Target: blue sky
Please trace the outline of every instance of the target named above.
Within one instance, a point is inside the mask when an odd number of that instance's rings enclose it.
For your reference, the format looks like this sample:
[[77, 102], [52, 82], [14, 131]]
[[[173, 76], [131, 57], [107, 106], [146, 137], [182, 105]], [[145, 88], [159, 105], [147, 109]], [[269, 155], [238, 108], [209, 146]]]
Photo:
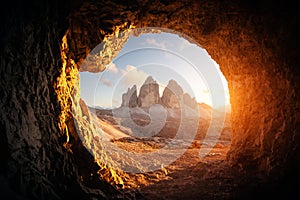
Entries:
[[138, 90], [148, 76], [151, 75], [157, 82], [160, 86], [160, 94], [170, 79], [176, 80], [182, 87], [184, 91], [188, 93], [199, 102], [203, 102], [215, 107], [229, 105], [229, 98], [227, 82], [223, 75], [219, 70], [219, 66], [215, 63], [204, 49], [196, 45], [191, 43], [175, 34], [167, 33], [164, 32], [159, 34], [143, 34], [137, 37], [131, 35], [119, 54], [103, 72], [96, 73], [84, 72], [80, 72], [80, 76], [81, 98], [90, 106], [99, 106], [107, 108], [116, 107], [120, 106], [121, 102], [121, 95], [134, 85], [137, 85]]

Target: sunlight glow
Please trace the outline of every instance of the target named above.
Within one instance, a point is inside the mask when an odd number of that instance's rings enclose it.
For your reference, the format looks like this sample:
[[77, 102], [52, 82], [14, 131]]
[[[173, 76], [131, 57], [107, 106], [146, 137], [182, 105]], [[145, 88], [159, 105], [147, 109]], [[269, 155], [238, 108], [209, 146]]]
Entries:
[[[206, 50], [196, 45], [191, 43], [175, 34], [167, 33], [164, 32], [159, 34], [151, 34], [153, 33], [142, 34], [138, 37], [130, 35], [128, 40], [123, 47], [120, 52], [112, 61], [103, 72], [96, 73], [84, 72], [80, 72], [81, 96], [89, 106], [107, 108], [118, 107], [121, 103], [121, 95], [134, 85], [137, 85], [138, 91], [147, 76], [151, 75], [157, 80], [160, 86], [160, 92], [165, 87], [170, 79], [174, 79], [180, 83], [186, 91], [200, 103], [205, 103], [211, 106], [218, 107], [230, 106], [228, 84], [218, 65], [209, 55]], [[208, 82], [210, 82], [211, 87], [216, 78], [221, 79], [223, 86], [222, 88], [214, 88], [215, 91], [221, 91], [214, 94], [214, 101], [212, 104], [212, 97], [211, 90], [208, 86]], [[204, 74], [197, 69], [198, 67], [204, 71], [210, 71], [205, 69], [217, 68], [217, 75], [212, 73]], [[217, 96], [225, 94], [225, 102]]]

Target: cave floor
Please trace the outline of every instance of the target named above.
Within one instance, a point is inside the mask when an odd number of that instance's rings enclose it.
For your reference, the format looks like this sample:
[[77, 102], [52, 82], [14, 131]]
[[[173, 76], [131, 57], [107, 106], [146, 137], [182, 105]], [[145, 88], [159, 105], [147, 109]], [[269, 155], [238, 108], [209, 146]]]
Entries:
[[199, 158], [199, 147], [195, 146], [190, 148], [178, 159], [173, 163], [162, 170], [140, 174], [128, 175], [126, 183], [128, 188], [123, 190], [126, 193], [134, 193], [136, 199], [207, 199], [232, 199], [237, 190], [241, 189], [240, 185], [241, 179], [238, 170], [230, 167], [226, 161], [226, 155], [230, 147], [230, 144], [222, 144], [218, 143], [205, 157]]
[[[118, 196], [117, 199], [139, 199], [148, 200], [159, 199], [163, 200], [190, 199], [203, 199], [207, 200], [214, 199], [236, 199], [238, 194], [248, 187], [249, 180], [245, 180], [243, 174], [236, 168], [229, 165], [226, 160], [226, 157], [231, 145], [230, 135], [226, 135], [225, 140], [218, 139], [218, 143], [212, 148], [208, 145], [217, 138], [209, 138], [205, 144], [202, 140], [194, 140], [193, 144], [184, 145], [178, 148], [184, 148], [185, 152], [175, 161], [159, 170], [152, 172], [134, 174], [126, 173], [122, 174], [122, 178], [124, 182], [124, 188], [121, 196]], [[160, 149], [170, 141], [170, 139], [156, 138], [135, 138], [128, 135], [125, 138], [123, 131], [111, 120], [110, 115], [104, 121], [100, 120], [101, 128], [106, 131], [109, 135], [118, 138], [111, 140], [115, 145], [129, 152], [133, 152], [142, 154]], [[200, 149], [209, 151], [203, 158], [199, 156]], [[148, 161], [150, 166], [152, 161], [150, 159]], [[185, 143], [179, 140], [180, 145]]]

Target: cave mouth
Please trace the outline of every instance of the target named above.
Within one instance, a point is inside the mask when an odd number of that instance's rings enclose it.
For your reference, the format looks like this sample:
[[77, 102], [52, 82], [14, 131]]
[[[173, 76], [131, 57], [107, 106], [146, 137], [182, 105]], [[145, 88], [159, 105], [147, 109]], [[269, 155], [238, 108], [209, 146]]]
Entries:
[[[78, 65], [84, 60], [96, 43], [103, 41], [105, 37], [113, 32], [115, 27], [127, 21], [138, 27], [164, 27], [188, 34], [204, 47], [217, 62], [228, 81], [232, 111], [232, 144], [226, 158], [232, 170], [235, 165], [244, 173], [214, 173], [209, 169], [212, 163], [208, 162], [197, 163], [198, 167], [182, 168], [192, 172], [184, 179], [198, 178], [198, 182], [175, 182], [176, 175], [181, 178], [185, 173], [165, 171], [172, 177], [163, 174], [156, 174], [163, 179], [160, 184], [153, 184], [156, 188], [148, 187], [148, 191], [157, 192], [156, 196], [143, 192], [148, 199], [161, 199], [166, 196], [175, 199], [194, 199], [198, 197], [205, 199], [260, 199], [263, 192], [266, 198], [285, 197], [298, 193], [297, 182], [299, 178], [300, 160], [299, 147], [299, 61], [300, 55], [299, 46], [300, 22], [296, 4], [288, 2], [253, 1], [249, 2], [208, 0], [204, 1], [170, 1], [166, 0], [150, 1], [68, 1], [59, 3], [55, 1], [33, 1], [25, 3], [17, 0], [4, 7], [3, 29], [1, 31], [1, 81], [0, 124], [2, 132], [1, 137], [1, 191], [18, 199], [64, 199], [68, 197], [78, 199], [108, 199], [115, 194], [124, 195], [110, 186], [116, 181], [103, 180], [107, 174], [111, 176], [115, 172], [102, 170], [98, 173], [101, 177], [95, 176], [100, 168], [94, 161], [94, 157], [83, 146], [72, 128], [73, 118], [72, 114], [77, 114], [84, 119], [89, 117], [82, 100], [71, 102], [69, 95], [77, 81]], [[71, 104], [83, 104], [78, 112], [71, 113], [69, 109]], [[244, 186], [235, 181], [234, 176], [245, 180]], [[86, 140], [97, 141], [90, 133]], [[62, 51], [58, 48], [63, 37]], [[170, 187], [160, 187], [167, 182]], [[244, 198], [236, 198], [239, 192]], [[107, 54], [102, 57], [115, 57]], [[86, 142], [87, 146], [95, 143]], [[138, 199], [133, 195], [131, 199]]]
[[[203, 161], [220, 163], [224, 161], [231, 144], [230, 104], [227, 82], [215, 61], [209, 55], [206, 50], [200, 47], [193, 39], [169, 29], [155, 28], [136, 28], [129, 32], [120, 32], [111, 35], [102, 43], [96, 46], [78, 68], [80, 84], [74, 90], [73, 103], [73, 112], [77, 132], [84, 145], [97, 160], [114, 170], [125, 172], [120, 175], [123, 179], [127, 176], [131, 176], [130, 182], [136, 179], [134, 186], [123, 181], [125, 187], [134, 187], [147, 186], [154, 181], [153, 174], [159, 174], [165, 176], [176, 173], [179, 169], [186, 168], [181, 173], [186, 175], [189, 168]], [[98, 62], [105, 63], [103, 55], [112, 55], [116, 56], [104, 67], [99, 66]], [[107, 48], [106, 40], [110, 44], [122, 45], [117, 55], [113, 52], [116, 48]], [[144, 182], [138, 181], [140, 176], [143, 176]], [[80, 90], [80, 98], [76, 92]], [[155, 176], [157, 180], [163, 179]]]

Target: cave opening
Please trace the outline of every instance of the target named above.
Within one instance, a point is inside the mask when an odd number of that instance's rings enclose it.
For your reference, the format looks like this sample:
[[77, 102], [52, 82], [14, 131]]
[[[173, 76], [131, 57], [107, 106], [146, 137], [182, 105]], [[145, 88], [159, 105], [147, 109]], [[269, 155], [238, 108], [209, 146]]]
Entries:
[[[192, 38], [168, 29], [148, 27], [135, 29], [110, 35], [104, 42], [96, 46], [87, 57], [78, 67], [79, 73], [74, 90], [72, 111], [75, 122], [76, 131], [85, 146], [98, 162], [100, 166], [104, 163], [112, 170], [118, 171], [118, 175], [125, 189], [131, 189], [151, 186], [154, 182], [169, 178], [174, 174], [174, 181], [184, 184], [187, 182], [192, 183], [196, 180], [183, 181], [187, 176], [192, 177], [188, 170], [193, 167], [198, 171], [217, 167], [226, 160], [226, 156], [231, 144], [231, 133], [229, 92], [227, 82], [218, 65], [205, 50], [198, 45]], [[99, 62], [105, 63], [103, 55], [115, 54], [105, 67], [99, 67]], [[105, 42], [123, 46], [110, 48]], [[116, 49], [120, 50], [117, 55], [112, 51]], [[211, 163], [207, 165], [198, 164], [205, 162]], [[105, 156], [100, 154], [100, 148]]]
[[[256, 168], [256, 173], [265, 176], [276, 172], [278, 168], [271, 164], [280, 157], [275, 156], [273, 139], [278, 137], [263, 123], [268, 119], [272, 112], [262, 112], [257, 106], [249, 106], [249, 102], [269, 110], [277, 106], [269, 101], [262, 101], [267, 96], [280, 92], [267, 83], [273, 82], [275, 77], [277, 82], [281, 82], [283, 87], [289, 87], [282, 76], [273, 76], [278, 72], [264, 70], [263, 66], [272, 59], [269, 48], [259, 41], [260, 33], [256, 33], [255, 17], [248, 20], [255, 20], [247, 24], [247, 28], [238, 27], [231, 19], [231, 15], [225, 12], [220, 15], [228, 20], [225, 24], [222, 20], [216, 21], [212, 27], [210, 23], [212, 19], [195, 16], [194, 8], [201, 10], [210, 9], [210, 5], [205, 3], [201, 6], [195, 3], [182, 7], [184, 13], [187, 7], [195, 7], [184, 16], [189, 19], [182, 19], [182, 15], [175, 15], [171, 18], [158, 15], [155, 11], [149, 12], [147, 17], [142, 19], [135, 19], [130, 15], [115, 23], [119, 25], [110, 24], [111, 20], [104, 20], [105, 26], [101, 26], [102, 21], [96, 18], [97, 14], [90, 16], [80, 10], [75, 11], [74, 18], [70, 17], [70, 28], [66, 36], [69, 41], [70, 58], [81, 67], [80, 70], [93, 72], [104, 71], [105, 67], [111, 65], [106, 69], [115, 70], [112, 61], [125, 43], [132, 28], [159, 27], [164, 27], [164, 29], [175, 30], [182, 35], [188, 35], [195, 39], [195, 43], [199, 43], [218, 63], [222, 72], [228, 81], [228, 86], [230, 90], [230, 100], [232, 109], [231, 116], [231, 141], [228, 153], [224, 152], [226, 156], [225, 162], [222, 162], [221, 168], [215, 168], [222, 174], [222, 167], [226, 168], [224, 175], [230, 177], [230, 191], [235, 190], [233, 185], [239, 185], [232, 182], [239, 181], [237, 175], [231, 169], [248, 172]], [[103, 51], [94, 57], [89, 54], [94, 47], [96, 41], [106, 41], [103, 47], [111, 50]], [[98, 57], [104, 58], [98, 64], [87, 70], [90, 66], [84, 64], [85, 60], [92, 61]], [[138, 164], [134, 167], [125, 161], [126, 170], [148, 171], [148, 168], [142, 170]], [[191, 23], [195, 18], [205, 20], [194, 27], [190, 30]], [[115, 178], [120, 185], [125, 184], [120, 177], [127, 177], [124, 174], [118, 175], [118, 172], [112, 172], [119, 178]], [[117, 156], [129, 159], [131, 163], [139, 159], [127, 155]], [[149, 126], [145, 121], [133, 120], [134, 124]], [[210, 151], [200, 148], [200, 155], [208, 155]], [[86, 139], [85, 143], [92, 146], [93, 137]], [[160, 167], [163, 172], [166, 166], [153, 163], [156, 168]], [[105, 78], [101, 80], [107, 86], [112, 84]], [[86, 10], [90, 5], [85, 3], [81, 9]], [[94, 156], [102, 157], [101, 153], [92, 152]], [[91, 27], [86, 27], [86, 21], [95, 25]], [[261, 84], [270, 93], [261, 91]], [[108, 163], [119, 165], [112, 158]], [[129, 90], [127, 95], [135, 90], [139, 91], [133, 87]], [[281, 122], [271, 121], [272, 126]], [[120, 40], [110, 39], [112, 35], [118, 38]], [[108, 149], [121, 150], [114, 147], [109, 146]], [[253, 70], [251, 63], [257, 63]], [[220, 177], [215, 179], [223, 181], [224, 177]], [[105, 9], [101, 15], [107, 15]], [[87, 110], [80, 108], [83, 114]], [[126, 180], [135, 179], [128, 176]], [[239, 24], [244, 21], [233, 21]], [[136, 98], [128, 99], [128, 106], [131, 100]], [[78, 20], [79, 15], [84, 20]], [[130, 70], [135, 71], [132, 65]], [[278, 145], [283, 147], [280, 141]], [[154, 10], [157, 8], [152, 4]], [[98, 144], [100, 140], [96, 137]], [[153, 21], [151, 17], [157, 19]], [[116, 143], [121, 142], [116, 139]], [[132, 182], [130, 187], [134, 187]], [[106, 157], [103, 161], [107, 162]], [[234, 43], [239, 45], [230, 45]], [[256, 51], [253, 49], [262, 49]], [[211, 155], [220, 155], [216, 153]], [[145, 161], [147, 158], [142, 157]], [[124, 22], [126, 20], [131, 23]]]
[[[105, 58], [92, 70], [100, 71], [104, 70], [106, 66], [110, 64], [122, 45], [126, 43], [126, 38], [133, 26], [137, 28], [152, 27], [162, 27], [179, 32], [195, 39], [218, 63], [222, 72], [228, 81], [228, 85], [230, 92], [230, 100], [232, 109], [231, 116], [231, 126], [232, 130], [230, 150], [226, 155], [226, 159], [218, 170], [222, 173], [222, 167], [228, 169], [223, 175], [231, 180], [228, 187], [231, 192], [236, 189], [232, 186], [246, 183], [234, 183], [239, 179], [238, 172], [248, 172], [255, 168], [260, 175], [256, 178], [250, 177], [259, 182], [260, 177], [273, 177], [269, 174], [278, 173], [279, 165], [273, 163], [281, 163], [278, 155], [274, 154], [274, 147], [278, 145], [284, 148], [282, 143], [277, 140], [274, 144], [273, 139], [282, 137], [282, 132], [273, 133], [269, 126], [281, 127], [281, 122], [277, 120], [273, 121], [268, 125], [265, 123], [271, 115], [276, 113], [282, 117], [282, 113], [278, 110], [276, 112], [276, 103], [271, 100], [281, 89], [274, 87], [271, 82], [282, 83], [281, 88], [289, 87], [289, 83], [284, 81], [285, 77], [279, 69], [268, 71], [262, 66], [267, 66], [271, 61], [276, 59], [267, 45], [273, 38], [266, 39], [259, 32], [255, 32], [257, 28], [256, 24], [259, 17], [246, 18], [240, 21], [235, 21], [229, 13], [221, 13], [217, 20], [203, 16], [211, 14], [204, 12], [201, 18], [193, 12], [186, 12], [187, 8], [203, 10], [212, 8], [210, 4], [199, 5], [195, 2], [180, 8], [186, 15], [176, 14], [172, 17], [160, 15], [155, 11], [158, 7], [148, 8], [154, 12], [148, 12], [145, 18], [137, 19], [129, 15], [114, 24], [109, 20], [103, 20], [106, 25], [100, 28], [96, 26], [88, 27], [84, 24], [101, 24], [103, 19], [97, 19], [97, 12], [93, 12], [87, 15], [85, 11], [92, 5], [82, 4], [83, 13], [79, 8], [70, 18], [70, 29], [66, 36], [69, 41], [70, 57], [77, 64], [81, 66], [93, 47], [95, 41], [105, 41], [111, 50], [95, 56]], [[112, 34], [123, 38], [117, 41], [108, 39]], [[198, 24], [192, 25], [194, 19], [200, 20]], [[207, 155], [207, 151], [200, 151], [200, 155]], [[217, 178], [211, 181], [227, 179], [216, 176]], [[103, 79], [107, 86], [111, 83]], [[106, 15], [104, 10], [102, 15], [112, 19]], [[182, 3], [175, 3], [176, 8]], [[133, 170], [140, 170], [138, 165]], [[223, 23], [222, 17], [228, 21]], [[92, 139], [85, 140], [89, 144]], [[288, 137], [294, 137], [292, 132]], [[161, 170], [166, 169], [161, 164]], [[109, 160], [110, 165], [115, 161]], [[265, 90], [260, 89], [262, 84]], [[90, 57], [89, 62], [95, 58]], [[252, 63], [256, 63], [254, 69]], [[222, 5], [217, 3], [217, 7]], [[97, 9], [102, 9], [96, 5]], [[124, 183], [117, 178], [118, 181]], [[242, 180], [246, 182], [250, 180]]]
[[[65, 2], [47, 1], [34, 1], [26, 3], [16, 0], [3, 10], [3, 28], [1, 32], [1, 75], [0, 124], [2, 132], [1, 139], [1, 192], [15, 199], [143, 199], [157, 199], [166, 197], [170, 199], [247, 199], [280, 197], [285, 198], [291, 194], [298, 194], [297, 185], [292, 183], [299, 181], [300, 156], [299, 151], [299, 45], [299, 13], [295, 4], [282, 1], [271, 2], [266, 0], [244, 3], [237, 1], [159, 1], [69, 1]], [[111, 41], [108, 36], [128, 34], [132, 28], [160, 27], [176, 31], [190, 36], [205, 49], [218, 64], [228, 83], [231, 107], [231, 144], [225, 159], [212, 160], [220, 155], [216, 152], [192, 167], [183, 160], [194, 160], [187, 153], [185, 159], [181, 159], [182, 169], [172, 171], [173, 165], [163, 166], [158, 163], [151, 163], [159, 167], [159, 173], [148, 172], [144, 177], [142, 173], [123, 173], [108, 166], [117, 165], [119, 157], [130, 158], [126, 164], [130, 169], [141, 170], [141, 165], [133, 165], [136, 159], [107, 141], [102, 142], [98, 136], [89, 133], [97, 133], [97, 126], [90, 126], [91, 113], [80, 98], [78, 73], [83, 70], [82, 65], [96, 44], [104, 41], [114, 50], [88, 58], [92, 61], [98, 56], [102, 58], [94, 69], [101, 72], [115, 58], [115, 54], [126, 40]], [[145, 101], [130, 97], [128, 105], [145, 105]], [[132, 121], [146, 128], [151, 122], [143, 124], [138, 116]], [[124, 154], [104, 154], [105, 147]], [[136, 144], [138, 142], [129, 140], [120, 141], [116, 140], [115, 144], [129, 143]], [[159, 106], [147, 111], [148, 114], [160, 110]], [[124, 105], [127, 105], [128, 95], [124, 95]], [[142, 161], [147, 164], [149, 157], [144, 156]], [[90, 152], [97, 144], [100, 148], [96, 151]], [[76, 130], [89, 130], [80, 135]], [[139, 142], [150, 146], [152, 141]], [[176, 105], [176, 99], [173, 98], [171, 105]]]

